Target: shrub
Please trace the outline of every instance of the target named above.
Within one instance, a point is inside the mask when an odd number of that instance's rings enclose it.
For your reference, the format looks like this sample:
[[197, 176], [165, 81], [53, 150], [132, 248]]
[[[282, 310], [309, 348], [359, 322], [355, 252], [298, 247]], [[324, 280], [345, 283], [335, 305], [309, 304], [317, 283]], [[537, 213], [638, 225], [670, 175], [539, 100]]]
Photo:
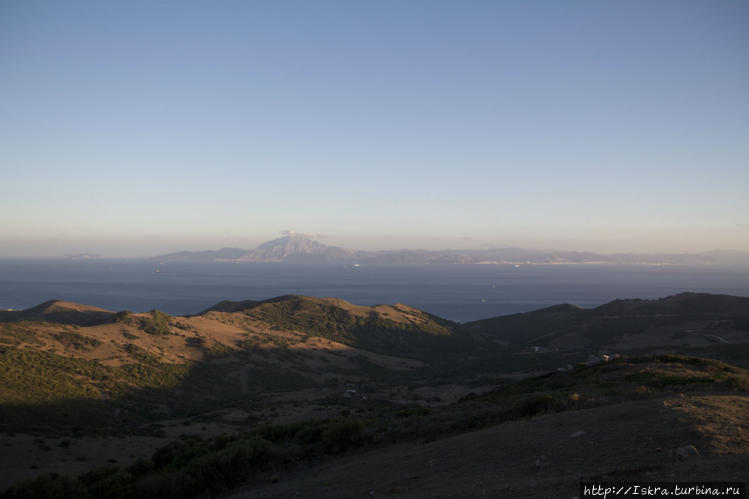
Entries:
[[169, 324], [172, 318], [167, 314], [158, 310], [152, 310], [150, 313], [150, 317], [146, 317], [141, 320], [141, 326], [146, 333], [154, 335], [160, 335], [162, 336], [170, 334]]
[[516, 405], [513, 411], [514, 415], [518, 417], [532, 417], [537, 415], [554, 413], [566, 410], [577, 404], [579, 400], [564, 399], [548, 394], [543, 394], [525, 400]]
[[335, 420], [329, 423], [327, 428], [322, 432], [321, 437], [327, 453], [336, 453], [343, 452], [353, 447], [358, 447], [364, 444], [367, 439], [363, 422], [357, 419], [345, 419], [343, 420]]
[[116, 313], [111, 316], [111, 320], [116, 323], [128, 324], [132, 323], [132, 311], [125, 310]]
[[102, 342], [98, 339], [82, 335], [78, 333], [67, 331], [61, 331], [61, 332], [53, 334], [52, 337], [63, 345], [81, 351], [88, 351], [102, 344]]
[[3, 499], [86, 499], [90, 497], [85, 487], [78, 480], [53, 474], [50, 474], [20, 483], [6, 490], [2, 495]]

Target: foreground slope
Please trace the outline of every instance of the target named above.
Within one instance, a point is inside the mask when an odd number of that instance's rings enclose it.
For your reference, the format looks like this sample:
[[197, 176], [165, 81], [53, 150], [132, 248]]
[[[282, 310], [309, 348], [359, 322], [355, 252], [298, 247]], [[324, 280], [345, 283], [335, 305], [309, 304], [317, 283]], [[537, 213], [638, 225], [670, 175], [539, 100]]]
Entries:
[[427, 443], [406, 443], [334, 460], [281, 475], [277, 484], [266, 478], [266, 483], [249, 487], [230, 495], [231, 499], [252, 498], [320, 497], [337, 498], [377, 496], [427, 498], [490, 497], [576, 497], [580, 480], [623, 481], [688, 481], [697, 478], [707, 480], [746, 481], [749, 477], [745, 466], [749, 455], [749, 428], [745, 425], [749, 412], [749, 400], [744, 396], [695, 395], [673, 399], [657, 399], [548, 415], [512, 422]]
[[2, 497], [48, 497], [51, 490], [55, 497], [194, 497], [203, 494], [220, 495], [241, 484], [246, 486], [231, 497], [352, 497], [372, 495], [402, 495], [406, 497], [545, 497], [572, 496], [580, 479], [615, 480], [699, 479], [744, 481], [748, 478], [745, 463], [749, 455], [749, 371], [713, 360], [678, 356], [624, 358], [527, 379], [450, 405], [430, 409], [413, 405], [387, 406], [374, 401], [352, 400], [346, 410], [328, 418], [273, 425], [243, 424], [244, 432], [207, 439], [186, 435], [159, 450], [151, 458], [123, 468], [112, 467], [75, 478], [55, 476], [19, 485]]

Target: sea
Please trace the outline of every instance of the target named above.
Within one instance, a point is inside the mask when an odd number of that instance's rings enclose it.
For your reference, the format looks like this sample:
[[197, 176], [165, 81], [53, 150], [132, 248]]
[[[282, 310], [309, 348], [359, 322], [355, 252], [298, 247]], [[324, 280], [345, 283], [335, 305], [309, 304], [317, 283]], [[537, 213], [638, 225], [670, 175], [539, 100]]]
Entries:
[[749, 296], [749, 266], [607, 265], [360, 265], [302, 265], [278, 263], [161, 263], [148, 260], [90, 259], [0, 259], [0, 310], [28, 308], [53, 298], [92, 305], [115, 311], [128, 310], [139, 312], [158, 309], [173, 315], [196, 314], [222, 300], [261, 300], [288, 294], [341, 298], [355, 304], [366, 305], [404, 303], [450, 320], [462, 322], [532, 310], [568, 302], [588, 309], [618, 298], [659, 298], [687, 291]]

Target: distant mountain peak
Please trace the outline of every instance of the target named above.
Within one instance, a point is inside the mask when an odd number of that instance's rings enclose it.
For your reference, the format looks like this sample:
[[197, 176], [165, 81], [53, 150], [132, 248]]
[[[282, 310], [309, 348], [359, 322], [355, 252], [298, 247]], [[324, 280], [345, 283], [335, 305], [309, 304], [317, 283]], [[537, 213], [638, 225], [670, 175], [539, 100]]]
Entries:
[[255, 249], [242, 256], [239, 260], [273, 262], [292, 261], [322, 263], [356, 259], [356, 252], [333, 246], [324, 245], [303, 234], [289, 234], [279, 238], [275, 239], [262, 244]]

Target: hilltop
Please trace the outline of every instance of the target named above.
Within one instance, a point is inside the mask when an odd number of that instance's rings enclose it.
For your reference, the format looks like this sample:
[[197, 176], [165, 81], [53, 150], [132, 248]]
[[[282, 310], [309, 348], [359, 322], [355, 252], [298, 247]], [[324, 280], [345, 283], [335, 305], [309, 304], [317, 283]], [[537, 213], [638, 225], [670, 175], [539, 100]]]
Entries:
[[31, 308], [20, 311], [0, 311], [0, 322], [21, 321], [40, 321], [82, 325], [91, 324], [109, 318], [113, 312], [97, 307], [53, 299]]

